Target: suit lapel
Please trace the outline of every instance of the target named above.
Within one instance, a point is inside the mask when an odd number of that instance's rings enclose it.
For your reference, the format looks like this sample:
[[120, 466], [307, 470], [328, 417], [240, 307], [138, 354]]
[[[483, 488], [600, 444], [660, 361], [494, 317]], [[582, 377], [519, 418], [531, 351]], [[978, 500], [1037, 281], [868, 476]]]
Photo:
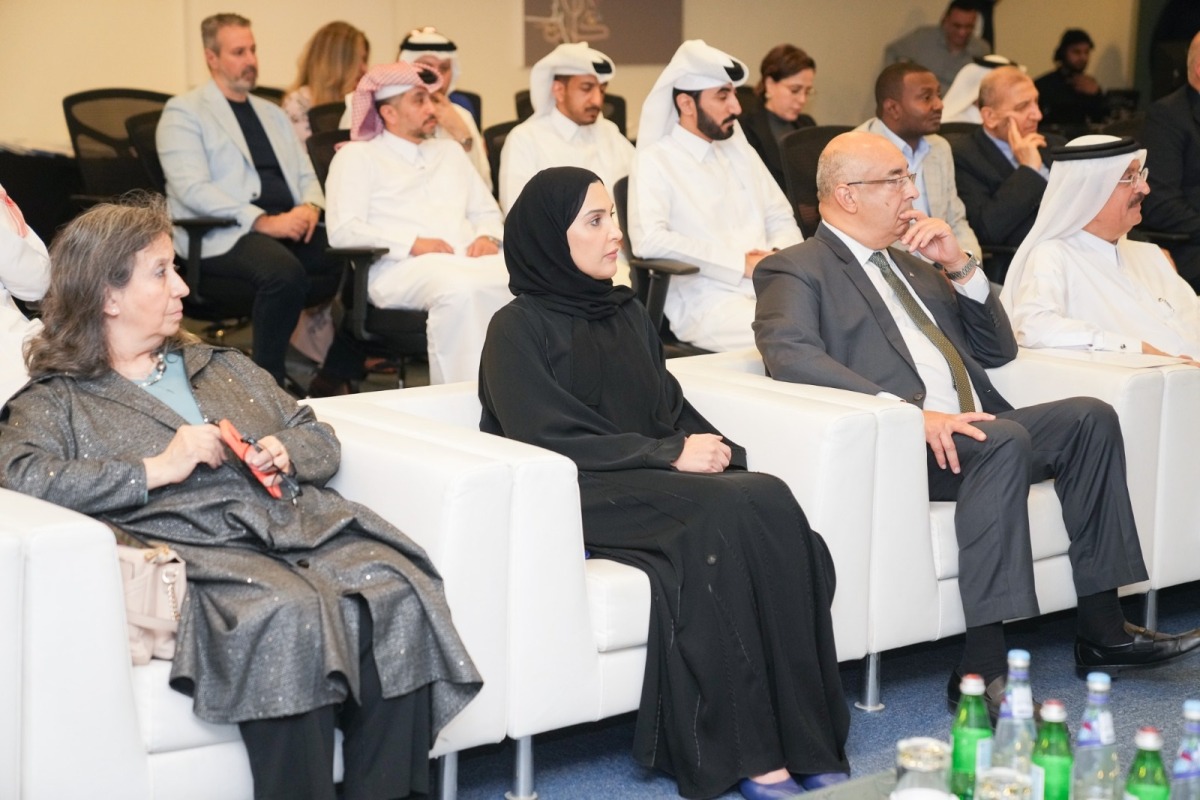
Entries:
[[244, 135], [229, 103], [214, 81], [210, 80], [204, 89], [203, 98], [211, 113], [227, 136], [234, 142], [250, 167], [254, 166]]
[[974, 134], [980, 151], [984, 158], [1000, 176], [1005, 177], [1015, 171], [1014, 167], [981, 127]]
[[839, 238], [822, 224], [818, 228], [815, 237], [830, 248], [839, 261], [843, 272], [862, 296], [885, 336], [900, 357], [916, 372], [915, 363], [889, 310], [879, 293], [851, 252]]

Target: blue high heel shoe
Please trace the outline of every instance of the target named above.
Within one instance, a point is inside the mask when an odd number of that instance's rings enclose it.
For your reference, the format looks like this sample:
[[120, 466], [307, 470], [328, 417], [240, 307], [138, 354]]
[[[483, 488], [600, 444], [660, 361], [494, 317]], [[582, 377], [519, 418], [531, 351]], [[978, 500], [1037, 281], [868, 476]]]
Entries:
[[849, 780], [849, 776], [847, 773], [835, 772], [829, 773], [819, 773], [799, 776], [799, 784], [807, 791], [813, 791], [845, 782]]
[[738, 788], [745, 800], [791, 800], [804, 792], [803, 787], [790, 777], [778, 782], [769, 784], [757, 783], [749, 778], [745, 778], [739, 781]]

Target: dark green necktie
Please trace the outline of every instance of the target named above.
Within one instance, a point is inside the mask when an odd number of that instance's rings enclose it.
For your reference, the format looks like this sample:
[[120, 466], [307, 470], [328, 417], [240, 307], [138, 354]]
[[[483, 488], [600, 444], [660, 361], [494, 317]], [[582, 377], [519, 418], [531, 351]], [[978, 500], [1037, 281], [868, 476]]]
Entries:
[[905, 285], [895, 274], [883, 253], [876, 251], [869, 257], [869, 261], [879, 268], [886, 282], [895, 294], [901, 305], [919, 329], [933, 344], [943, 356], [948, 364], [958, 398], [961, 412], [971, 412], [975, 410], [970, 383], [965, 366], [958, 351], [936, 324], [931, 320]]

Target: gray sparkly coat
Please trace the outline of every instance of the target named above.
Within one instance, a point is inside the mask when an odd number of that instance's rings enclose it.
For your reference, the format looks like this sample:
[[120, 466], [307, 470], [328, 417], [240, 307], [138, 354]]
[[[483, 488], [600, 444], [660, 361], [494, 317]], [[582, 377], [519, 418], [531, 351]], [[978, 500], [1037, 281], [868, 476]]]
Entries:
[[374, 621], [374, 652], [386, 698], [400, 696], [432, 683], [433, 736], [470, 701], [483, 684], [453, 626], [438, 574], [421, 548], [376, 514], [323, 486], [338, 469], [340, 448], [331, 428], [276, 387], [271, 377], [238, 352], [193, 344], [184, 349], [185, 364], [196, 401], [208, 422], [229, 418], [243, 435], [276, 436], [287, 449], [304, 491], [295, 503], [272, 499], [233, 455], [217, 470], [201, 465], [184, 482], [147, 491], [143, 458], [163, 452], [184, 420], [164, 404], [113, 371], [95, 380], [53, 375], [32, 382], [0, 413], [0, 484], [101, 519], [144, 540], [168, 542], [188, 561], [189, 592], [183, 607], [171, 686], [194, 697], [194, 712], [205, 720], [226, 723], [290, 715], [341, 702], [358, 691], [358, 595], [365, 600]]

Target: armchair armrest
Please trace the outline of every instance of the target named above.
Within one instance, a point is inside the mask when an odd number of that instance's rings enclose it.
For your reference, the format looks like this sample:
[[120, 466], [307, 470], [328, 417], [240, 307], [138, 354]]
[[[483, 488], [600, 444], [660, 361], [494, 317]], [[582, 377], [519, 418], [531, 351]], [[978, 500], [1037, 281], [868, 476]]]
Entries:
[[343, 259], [348, 265], [348, 276], [344, 276], [342, 280], [350, 280], [350, 285], [341, 292], [346, 316], [345, 322], [354, 338], [360, 341], [367, 341], [377, 338], [366, 330], [366, 323], [369, 303], [368, 280], [370, 267], [380, 258], [389, 252], [389, 248], [375, 247], [345, 247], [343, 248], [327, 248], [326, 253], [334, 257]]
[[236, 218], [228, 217], [200, 216], [196, 217], [173, 219], [173, 224], [183, 229], [188, 234], [188, 251], [185, 264], [185, 280], [196, 303], [201, 305], [205, 302], [200, 292], [201, 277], [200, 272], [203, 239], [210, 231], [218, 228], [235, 226], [237, 222]]
[[697, 266], [680, 261], [668, 259], [653, 259], [630, 256], [629, 261], [630, 269], [638, 273], [634, 282], [639, 300], [643, 302], [652, 321], [657, 328], [661, 328], [664, 316], [664, 307], [671, 276], [696, 274], [700, 271]]

